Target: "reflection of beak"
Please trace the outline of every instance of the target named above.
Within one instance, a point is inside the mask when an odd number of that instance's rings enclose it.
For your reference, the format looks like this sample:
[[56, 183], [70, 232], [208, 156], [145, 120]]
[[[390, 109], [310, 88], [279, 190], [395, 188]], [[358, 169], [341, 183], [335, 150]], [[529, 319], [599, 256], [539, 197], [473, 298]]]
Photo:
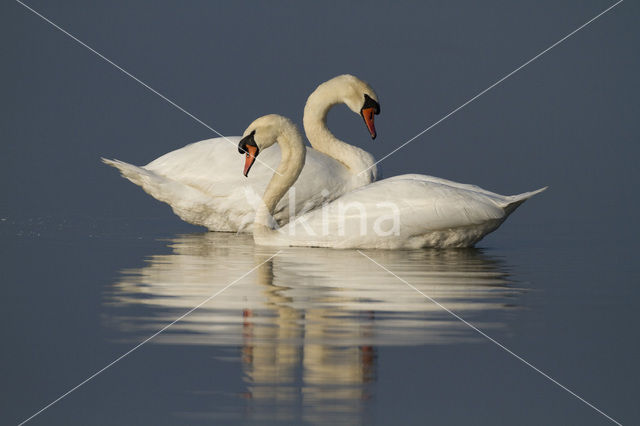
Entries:
[[376, 138], [376, 131], [374, 123], [374, 117], [376, 110], [373, 106], [369, 108], [365, 108], [361, 110], [361, 114], [369, 131], [373, 140]]
[[258, 149], [256, 146], [248, 145], [247, 145], [245, 149], [246, 151], [246, 155], [244, 169], [243, 175], [244, 174], [246, 178], [251, 168], [254, 163], [257, 156]]

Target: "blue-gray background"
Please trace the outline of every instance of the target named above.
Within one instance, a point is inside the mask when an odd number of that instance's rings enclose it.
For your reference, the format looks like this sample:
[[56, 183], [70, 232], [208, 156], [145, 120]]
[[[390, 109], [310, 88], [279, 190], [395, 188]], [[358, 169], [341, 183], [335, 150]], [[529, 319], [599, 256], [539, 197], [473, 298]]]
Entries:
[[[379, 138], [371, 143], [360, 119], [342, 106], [330, 112], [329, 125], [336, 135], [381, 157], [612, 4], [607, 1], [586, 1], [392, 2], [135, 2], [29, 1], [31, 6], [225, 135], [239, 135], [254, 118], [267, 113], [281, 113], [300, 123], [305, 99], [318, 83], [341, 73], [352, 73], [371, 83], [381, 99], [382, 113], [377, 119]], [[588, 368], [628, 361], [638, 352], [636, 322], [631, 304], [638, 299], [634, 245], [637, 238], [640, 114], [639, 4], [628, 0], [383, 162], [384, 174], [423, 173], [475, 184], [500, 193], [516, 193], [550, 185], [550, 190], [527, 203], [480, 246], [518, 249], [523, 240], [541, 253], [556, 250], [553, 260], [567, 266], [557, 254], [580, 250], [570, 268], [592, 278], [592, 299], [609, 301], [593, 315], [613, 318], [608, 325], [580, 336], [591, 343], [585, 351], [608, 347]], [[215, 135], [15, 2], [1, 5], [2, 97], [0, 160], [0, 218], [18, 225], [20, 235], [46, 234], [48, 224], [67, 223], [68, 234], [90, 235], [96, 218], [143, 219], [143, 228], [129, 231], [146, 237], [198, 230], [179, 221], [168, 207], [153, 200], [98, 161], [102, 155], [142, 165], [166, 152]], [[55, 327], [72, 327], [64, 321], [99, 305], [99, 296], [89, 292], [87, 304], [46, 313], [46, 320], [40, 317], [37, 298], [57, 297], [74, 286], [55, 281], [37, 297], [23, 287], [37, 278], [24, 278], [25, 270], [49, 278], [63, 276], [62, 265], [78, 274], [83, 265], [110, 280], [118, 269], [139, 261], [150, 249], [132, 241], [129, 256], [119, 249], [69, 245], [63, 254], [48, 241], [18, 239], [3, 233], [2, 269], [15, 272], [3, 282], [5, 313], [3, 332], [7, 344], [5, 368], [17, 373], [10, 386], [24, 389], [16, 394], [9, 420], [16, 421], [74, 382], [28, 383], [17, 380], [33, 369], [55, 367], [42, 360], [55, 353], [66, 358]], [[586, 380], [593, 371], [578, 371], [572, 381], [628, 421], [638, 415], [627, 381], [637, 382], [637, 367], [630, 376], [610, 371], [604, 383]], [[593, 310], [567, 303], [552, 325], [561, 328]], [[46, 260], [54, 250], [60, 258]], [[577, 277], [573, 291], [582, 289]], [[572, 356], [588, 356], [579, 349]], [[81, 364], [85, 373], [93, 364]], [[40, 331], [44, 320], [49, 331]]]

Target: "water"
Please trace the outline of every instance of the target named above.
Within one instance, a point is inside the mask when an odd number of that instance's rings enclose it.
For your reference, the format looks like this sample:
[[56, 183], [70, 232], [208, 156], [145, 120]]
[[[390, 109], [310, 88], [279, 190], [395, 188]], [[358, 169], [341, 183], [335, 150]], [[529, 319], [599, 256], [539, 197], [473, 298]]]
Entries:
[[[427, 303], [402, 282], [392, 280], [357, 251], [316, 250], [287, 248], [280, 252], [256, 248], [248, 236], [209, 233], [181, 236], [167, 241], [172, 253], [150, 256], [142, 268], [123, 270], [121, 279], [113, 285], [105, 299], [109, 329], [118, 332], [115, 336], [137, 342], [216, 293], [224, 282], [234, 285], [159, 336], [154, 343], [167, 345], [230, 346], [238, 348], [233, 354], [218, 358], [219, 362], [240, 364], [244, 386], [240, 396], [248, 401], [249, 419], [282, 421], [295, 418], [290, 407], [300, 407], [300, 418], [312, 422], [357, 422], [375, 390], [378, 365], [378, 352], [382, 346], [400, 346], [478, 341], [478, 336], [434, 304]], [[502, 316], [496, 313], [518, 309], [511, 302], [518, 291], [509, 280], [499, 261], [474, 250], [449, 252], [388, 252], [375, 257], [416, 284], [420, 290], [431, 295], [488, 330], [504, 327]], [[238, 280], [254, 267], [256, 272]], [[243, 404], [229, 404], [240, 409]]]
[[[170, 211], [98, 161], [101, 156], [144, 164], [166, 152], [216, 135], [15, 2], [3, 2], [3, 106], [0, 151], [0, 265], [1, 277], [0, 424], [18, 424], [226, 286], [235, 284], [31, 420], [33, 425], [334, 424], [613, 424], [606, 418], [357, 252], [288, 249], [267, 261], [276, 252], [255, 247], [247, 237], [208, 233], [180, 222]], [[474, 250], [364, 252], [375, 260], [623, 424], [638, 424], [640, 264], [637, 259], [640, 110], [638, 36], [640, 3], [627, 0], [383, 161], [384, 176], [421, 173], [473, 184], [509, 195], [549, 185], [549, 190], [527, 202]], [[392, 7], [386, 2], [353, 3], [332, 7], [320, 2], [182, 2], [156, 1], [153, 8], [137, 2], [48, 2], [31, 0], [26, 3], [224, 135], [238, 135], [260, 114], [282, 113], [301, 125], [304, 101], [317, 84], [341, 73], [352, 73], [371, 83], [380, 97], [382, 112], [375, 122], [380, 136], [372, 143], [360, 118], [341, 105], [329, 113], [329, 127], [337, 136], [381, 158], [611, 5], [604, 2], [413, 2]]]
[[[57, 219], [6, 220], [1, 223], [5, 249], [5, 288], [2, 361], [5, 392], [1, 408], [3, 423], [17, 423], [197, 305], [201, 306], [33, 420], [33, 424], [108, 424], [309, 423], [442, 423], [541, 424], [553, 419], [558, 423], [605, 424], [608, 420], [417, 292], [431, 297], [618, 420], [627, 422], [639, 414], [634, 395], [638, 348], [633, 329], [633, 299], [638, 271], [622, 247], [550, 247], [536, 238], [536, 228], [524, 233], [528, 244], [522, 244], [520, 230], [506, 227], [501, 250], [490, 247], [463, 250], [363, 251], [287, 248], [280, 250], [256, 247], [247, 235], [198, 232], [156, 236], [159, 219]], [[363, 253], [411, 284], [416, 290], [367, 259]]]

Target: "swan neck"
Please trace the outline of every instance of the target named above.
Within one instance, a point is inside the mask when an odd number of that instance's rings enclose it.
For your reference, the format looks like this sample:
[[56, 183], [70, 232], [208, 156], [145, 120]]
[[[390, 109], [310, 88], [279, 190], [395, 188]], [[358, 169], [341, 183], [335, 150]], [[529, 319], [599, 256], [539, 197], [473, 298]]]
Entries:
[[[331, 157], [340, 162], [354, 175], [358, 175], [363, 170], [376, 168], [371, 166], [375, 163], [373, 156], [365, 151], [340, 140], [333, 135], [327, 126], [327, 116], [330, 109], [337, 104], [346, 102], [339, 94], [341, 90], [330, 82], [322, 84], [310, 95], [304, 109], [303, 124], [306, 135], [313, 148]], [[373, 172], [375, 181], [375, 169]]]
[[277, 140], [281, 149], [281, 160], [277, 169], [268, 184], [263, 196], [262, 202], [257, 210], [254, 225], [254, 239], [260, 237], [265, 238], [272, 234], [276, 225], [274, 214], [278, 203], [284, 196], [295, 182], [300, 174], [304, 165], [306, 153], [306, 149], [302, 140], [301, 136], [293, 124], [285, 124], [280, 135]]

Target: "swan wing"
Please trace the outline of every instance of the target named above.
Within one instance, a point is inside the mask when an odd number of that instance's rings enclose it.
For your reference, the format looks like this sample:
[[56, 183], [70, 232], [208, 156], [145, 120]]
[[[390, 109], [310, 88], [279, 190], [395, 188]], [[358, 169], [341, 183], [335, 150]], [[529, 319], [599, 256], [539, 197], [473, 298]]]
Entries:
[[348, 193], [319, 209], [298, 217], [280, 230], [273, 244], [284, 245], [324, 246], [339, 248], [407, 248], [427, 246], [449, 247], [471, 245], [496, 228], [515, 207], [537, 192], [526, 193], [519, 196], [502, 196], [472, 185], [462, 184], [422, 175], [404, 175], [376, 182]]
[[[116, 160], [102, 160], [107, 164], [117, 168], [125, 178], [140, 186], [153, 197], [170, 205], [175, 213], [185, 221], [217, 231], [251, 231], [255, 212], [267, 185], [281, 159], [280, 149], [277, 145], [261, 153], [248, 178], [242, 175], [244, 159], [236, 150], [240, 137], [209, 139], [194, 143], [161, 156], [145, 166], [140, 167]], [[291, 212], [310, 211], [352, 189], [350, 175], [343, 165], [330, 157], [308, 147], [305, 168], [289, 193], [279, 202], [274, 216], [279, 223], [286, 222]]]
[[364, 213], [368, 220], [374, 220], [383, 214], [389, 214], [397, 210], [403, 227], [417, 226], [420, 230], [427, 229], [439, 229], [464, 226], [500, 218], [504, 215], [504, 211], [494, 198], [481, 192], [423, 179], [417, 179], [412, 175], [379, 181], [346, 194], [324, 207], [324, 213], [320, 210], [309, 213], [308, 223], [321, 222], [323, 216], [334, 226], [341, 220], [349, 219]]

